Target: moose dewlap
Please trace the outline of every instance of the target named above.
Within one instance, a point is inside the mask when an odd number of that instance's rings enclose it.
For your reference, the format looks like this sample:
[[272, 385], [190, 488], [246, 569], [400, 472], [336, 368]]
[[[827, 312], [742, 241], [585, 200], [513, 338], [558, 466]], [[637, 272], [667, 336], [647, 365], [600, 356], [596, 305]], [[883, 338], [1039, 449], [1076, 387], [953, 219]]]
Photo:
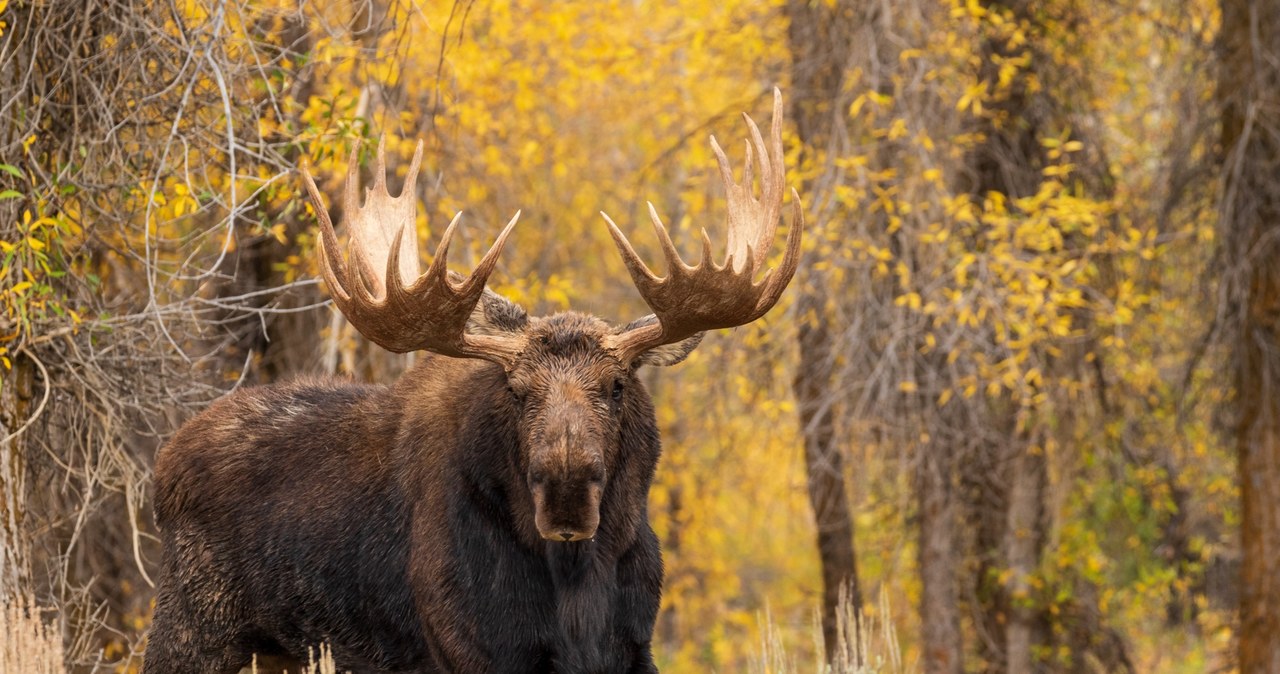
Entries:
[[[536, 317], [484, 287], [516, 219], [511, 220], [470, 277], [446, 271], [447, 252], [458, 220], [449, 225], [427, 271], [419, 275], [414, 213], [420, 143], [399, 198], [386, 191], [384, 148], [378, 147], [375, 182], [360, 205], [356, 161], [351, 162], [342, 209], [351, 250], [345, 259], [318, 189], [305, 168], [301, 173], [319, 220], [321, 269], [335, 304], [362, 334], [388, 350], [432, 353], [390, 386], [315, 380], [236, 391], [184, 425], [157, 456], [155, 513], [164, 545], [164, 566], [144, 668], [145, 674], [234, 673], [259, 656], [305, 661], [309, 647], [328, 642], [339, 670], [414, 672], [655, 672], [650, 645], [662, 584], [661, 550], [647, 519], [646, 500], [661, 448], [652, 403], [635, 372], [641, 366], [678, 364], [698, 344], [704, 331], [746, 324], [769, 312], [791, 279], [799, 257], [803, 221], [797, 195], [781, 265], [762, 273], [774, 240], [785, 191], [781, 95], [775, 90], [771, 131], [767, 142], [751, 119], [743, 177], [737, 182], [722, 149], [711, 139], [728, 197], [727, 256], [717, 263], [708, 240], [696, 266], [684, 263], [651, 205], [649, 210], [670, 271], [666, 279], [653, 275], [612, 220], [605, 219], [634, 283], [654, 313], [619, 328], [579, 312]], [[759, 197], [753, 184], [753, 153], [759, 173]]]

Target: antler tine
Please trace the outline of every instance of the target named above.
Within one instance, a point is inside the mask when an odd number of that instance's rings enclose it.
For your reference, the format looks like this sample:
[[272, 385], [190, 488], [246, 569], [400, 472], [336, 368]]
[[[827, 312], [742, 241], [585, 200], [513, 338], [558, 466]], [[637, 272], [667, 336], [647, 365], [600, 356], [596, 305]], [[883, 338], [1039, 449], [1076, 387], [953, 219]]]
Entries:
[[629, 241], [607, 214], [601, 211], [601, 215], [606, 221], [611, 235], [635, 284], [639, 287], [644, 288], [661, 281], [640, 258]]
[[346, 265], [339, 252], [339, 246], [330, 217], [309, 170], [308, 164], [304, 162], [300, 169], [308, 195], [320, 225], [321, 235], [319, 242], [320, 268], [327, 285], [334, 294], [340, 294], [347, 298], [345, 287], [347, 280], [347, 270]]
[[[301, 170], [320, 223], [320, 269], [339, 309], [362, 334], [382, 347], [395, 352], [428, 350], [448, 356], [482, 358], [510, 367], [522, 347], [523, 338], [517, 335], [467, 335], [466, 323], [483, 294], [486, 282], [520, 214], [516, 213], [470, 276], [455, 283], [447, 269], [448, 249], [462, 213], [456, 215], [443, 235], [427, 273], [418, 276], [414, 188], [424, 146], [419, 141], [400, 196], [392, 198], [386, 188], [384, 139], [377, 149], [374, 182], [367, 190], [363, 207], [356, 199], [358, 172], [358, 143], [353, 151], [344, 194], [344, 221], [350, 236], [350, 253], [343, 260], [328, 212], [305, 165]], [[413, 255], [402, 255], [404, 244], [412, 244]]]
[[670, 273], [674, 274], [692, 271], [696, 268], [685, 263], [672, 241], [666, 228], [658, 214], [652, 202], [647, 202], [649, 216], [662, 249], [664, 257], [667, 262]]
[[496, 266], [498, 258], [522, 212], [518, 210], [501, 232], [469, 277], [464, 277], [447, 269], [448, 253], [453, 235], [462, 216], [461, 212], [457, 213], [448, 226], [437, 247], [432, 263], [424, 274], [414, 282], [413, 286], [406, 289], [394, 268], [394, 259], [399, 257], [399, 242], [393, 245], [388, 265], [388, 275], [395, 274], [396, 281], [388, 287], [396, 287], [400, 295], [407, 297], [419, 292], [424, 292], [432, 285], [443, 284], [459, 298], [468, 298], [483, 293], [488, 277]]
[[450, 222], [442, 236], [434, 254], [432, 263], [424, 277], [429, 278], [443, 278], [447, 276], [447, 267], [448, 255], [454, 233], [462, 216], [462, 212], [458, 212]]
[[804, 215], [798, 192], [791, 187], [792, 203], [792, 216], [787, 238], [787, 244], [781, 265], [776, 269], [770, 269], [760, 283], [763, 289], [755, 311], [751, 320], [761, 317], [776, 303], [792, 278], [800, 260], [803, 229], [805, 225]]
[[478, 290], [482, 292], [485, 288], [488, 276], [496, 266], [498, 258], [508, 238], [521, 215], [522, 211], [518, 210], [501, 232], [489, 250], [481, 260], [460, 290], [463, 294], [469, 294]]
[[347, 158], [348, 168], [343, 190], [343, 208], [342, 212], [345, 224], [350, 215], [358, 212], [360, 205], [359, 192], [359, 161], [360, 151], [364, 140], [357, 137]]
[[[609, 345], [626, 363], [655, 346], [681, 340], [706, 330], [737, 326], [756, 320], [773, 307], [792, 278], [799, 259], [804, 220], [797, 193], [791, 189], [793, 214], [782, 263], [777, 269], [767, 271], [758, 282], [754, 280], [768, 259], [781, 213], [785, 184], [785, 168], [782, 144], [782, 97], [775, 87], [772, 123], [767, 143], [754, 121], [744, 114], [748, 129], [742, 182], [735, 181], [729, 160], [714, 137], [709, 139], [727, 195], [726, 225], [728, 249], [723, 266], [714, 262], [711, 239], [702, 228], [703, 254], [696, 267], [684, 264], [654, 208], [649, 206], [650, 216], [669, 266], [668, 276], [660, 279], [650, 271], [612, 220], [605, 216], [611, 233], [638, 290], [658, 319], [612, 337]], [[760, 177], [760, 197], [755, 196], [753, 169], [758, 165]]]

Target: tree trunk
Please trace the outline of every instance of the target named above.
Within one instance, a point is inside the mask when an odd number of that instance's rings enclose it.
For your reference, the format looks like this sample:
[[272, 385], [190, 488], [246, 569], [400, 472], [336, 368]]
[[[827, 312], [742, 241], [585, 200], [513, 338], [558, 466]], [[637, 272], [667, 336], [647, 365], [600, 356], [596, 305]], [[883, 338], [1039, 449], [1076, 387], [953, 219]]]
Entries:
[[1222, 223], [1226, 232], [1228, 300], [1235, 310], [1235, 381], [1239, 411], [1236, 433], [1242, 513], [1241, 530], [1242, 554], [1239, 644], [1239, 663], [1242, 674], [1280, 673], [1280, 41], [1280, 5], [1271, 0], [1225, 0], [1222, 5], [1218, 98], [1222, 108], [1222, 142], [1225, 178]]
[[[803, 435], [809, 498], [814, 512], [823, 582], [822, 621], [824, 643], [829, 660], [838, 652], [838, 622], [842, 586], [853, 604], [855, 619], [861, 615], [862, 597], [857, 575], [851, 511], [846, 485], [844, 459], [837, 441], [832, 405], [834, 386], [835, 338], [829, 324], [829, 287], [823, 274], [815, 270], [813, 248], [802, 262], [797, 307], [800, 318], [798, 333], [800, 360], [794, 384]], [[790, 112], [806, 152], [816, 151], [818, 157], [829, 156], [833, 127], [845, 112], [844, 74], [849, 63], [855, 13], [851, 2], [813, 3], [806, 0], [791, 0], [787, 6], [793, 62]], [[812, 205], [822, 188], [811, 183], [804, 188]], [[818, 232], [822, 222], [809, 229]]]
[[851, 510], [845, 484], [844, 457], [837, 443], [830, 400], [833, 387], [832, 338], [827, 320], [823, 317], [825, 297], [819, 292], [804, 293], [797, 307], [801, 315], [811, 317], [800, 325], [798, 338], [801, 357], [794, 385], [803, 433], [809, 499], [815, 516], [818, 549], [822, 568], [823, 590], [822, 615], [824, 642], [829, 657], [838, 652], [837, 630], [842, 585], [855, 610], [855, 617], [861, 614], [862, 598], [856, 569]]
[[923, 447], [917, 462], [915, 486], [920, 520], [919, 565], [922, 587], [920, 610], [922, 629], [923, 668], [928, 674], [959, 674], [964, 671], [959, 606], [957, 599], [956, 572], [963, 565], [957, 540], [956, 498], [953, 481], [954, 468], [951, 448], [945, 444], [938, 447]]
[[[28, 356], [18, 356], [12, 360], [12, 369], [8, 383], [0, 392], [0, 414], [4, 415], [6, 423], [0, 427], [10, 438], [0, 450], [0, 597], [12, 598], [29, 589], [29, 560], [27, 554], [29, 535], [26, 519], [27, 501], [27, 467], [25, 459], [28, 444], [19, 432], [30, 419], [35, 387], [34, 381], [35, 367]], [[46, 380], [41, 384], [45, 387], [52, 386], [52, 382]]]
[[1034, 669], [1032, 651], [1036, 641], [1036, 628], [1039, 616], [1031, 597], [1031, 577], [1038, 567], [1044, 538], [1044, 496], [1047, 480], [1044, 452], [1022, 448], [1012, 460], [1007, 498], [1007, 515], [1004, 548], [1011, 577], [1006, 589], [1009, 612], [1007, 626], [1005, 630], [1006, 670], [1010, 674], [1030, 674]]

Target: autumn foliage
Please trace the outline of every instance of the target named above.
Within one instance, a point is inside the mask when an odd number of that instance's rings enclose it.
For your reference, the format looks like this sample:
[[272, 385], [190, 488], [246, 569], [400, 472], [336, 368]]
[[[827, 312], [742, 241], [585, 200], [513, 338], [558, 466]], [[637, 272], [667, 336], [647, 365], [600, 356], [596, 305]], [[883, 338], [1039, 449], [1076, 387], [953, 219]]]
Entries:
[[[720, 225], [723, 202], [707, 137], [739, 138], [742, 111], [767, 119], [775, 84], [788, 98], [787, 161], [809, 220], [805, 265], [782, 304], [754, 325], [715, 335], [678, 370], [647, 374], [666, 448], [649, 504], [667, 567], [654, 651], [664, 671], [811, 671], [820, 662], [823, 567], [807, 488], [816, 469], [799, 408], [827, 413], [841, 491], [848, 500], [862, 610], [902, 664], [881, 657], [873, 671], [1218, 671], [1237, 667], [1242, 519], [1235, 428], [1242, 393], [1229, 370], [1241, 282], [1238, 244], [1225, 247], [1232, 182], [1224, 179], [1223, 90], [1222, 9], [1210, 0], [1093, 3], [965, 0], [486, 3], [115, 0], [87, 8], [0, 0], [0, 256], [0, 599], [27, 597], [56, 610], [10, 609], [10, 620], [56, 615], [68, 663], [131, 672], [140, 662], [159, 552], [148, 506], [151, 455], [182, 420], [228, 389], [320, 373], [389, 382], [413, 360], [369, 346], [328, 303], [314, 262], [315, 220], [293, 170], [303, 162], [336, 195], [355, 142], [385, 136], [390, 163], [402, 176], [419, 138], [426, 142], [417, 230], [431, 244], [458, 210], [465, 212], [450, 262], [465, 268], [517, 209], [524, 213], [490, 286], [538, 314], [573, 308], [620, 322], [645, 313], [598, 213], [643, 224], [651, 200], [686, 253]], [[658, 243], [638, 226], [623, 225], [644, 259], [659, 259]], [[806, 361], [797, 344], [819, 325], [823, 359]], [[1256, 113], [1260, 130], [1280, 127], [1274, 99]], [[817, 371], [824, 379], [807, 401], [803, 383]], [[1280, 189], [1266, 171], [1249, 190]], [[799, 22], [800, 11], [826, 12], [817, 23]]]

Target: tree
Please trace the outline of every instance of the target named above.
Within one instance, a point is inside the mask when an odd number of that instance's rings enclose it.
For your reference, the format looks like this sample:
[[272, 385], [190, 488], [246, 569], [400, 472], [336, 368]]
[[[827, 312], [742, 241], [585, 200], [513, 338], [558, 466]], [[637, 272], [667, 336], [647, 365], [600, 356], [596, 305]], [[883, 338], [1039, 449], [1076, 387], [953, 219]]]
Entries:
[[[621, 323], [646, 313], [596, 212], [604, 209], [657, 261], [644, 203], [652, 199], [685, 257], [724, 219], [708, 136], [739, 141], [742, 111], [767, 120], [769, 85], [780, 84], [788, 103], [790, 173], [809, 215], [804, 273], [788, 292], [795, 304], [752, 327], [712, 336], [679, 370], [649, 373], [666, 447], [649, 504], [668, 567], [656, 646], [669, 672], [751, 670], [760, 632], [789, 645], [773, 671], [809, 658], [814, 597], [824, 608], [824, 642], [837, 636], [841, 584], [870, 599], [864, 606], [873, 642], [886, 621], [902, 635], [902, 658], [931, 673], [1161, 669], [1172, 659], [1228, 670], [1238, 645], [1257, 657], [1273, 628], [1266, 559], [1272, 396], [1275, 138], [1274, 11], [1255, 0], [1154, 0], [1139, 2], [984, 0], [584, 3], [371, 0], [222, 2], [117, 0], [92, 6], [0, 1], [0, 349], [0, 597], [28, 588], [42, 605], [60, 608], [70, 663], [104, 660], [125, 671], [141, 646], [156, 555], [146, 505], [151, 450], [186, 416], [233, 387], [323, 373], [388, 383], [409, 360], [370, 348], [329, 309], [314, 264], [314, 227], [292, 169], [307, 160], [329, 195], [340, 195], [347, 155], [360, 138], [366, 162], [384, 132], [393, 173], [425, 139], [418, 231], [426, 255], [447, 221], [465, 210], [450, 262], [466, 269], [516, 209], [524, 210], [493, 286], [537, 314], [578, 308]], [[1250, 586], [1240, 593], [1242, 534]]]
[[[818, 551], [822, 570], [822, 631], [828, 659], [834, 657], [838, 644], [838, 625], [843, 597], [852, 603], [856, 622], [861, 612], [862, 596], [857, 573], [852, 516], [845, 476], [845, 463], [835, 426], [836, 358], [842, 347], [829, 318], [832, 288], [817, 263], [824, 251], [821, 237], [813, 237], [819, 244], [810, 246], [802, 262], [796, 304], [799, 359], [793, 384], [801, 424], [809, 498], [815, 520]], [[839, 156], [837, 127], [842, 126], [849, 92], [845, 77], [854, 56], [852, 38], [863, 16], [861, 3], [843, 0], [835, 3], [815, 3], [804, 0], [791, 0], [787, 5], [792, 62], [791, 116], [811, 161], [831, 166], [830, 157]], [[830, 198], [832, 174], [829, 170], [803, 187], [816, 221], [813, 230], [835, 226], [820, 204]]]
[[[1034, 634], [1040, 621], [1031, 594], [1031, 579], [1038, 569], [1046, 528], [1043, 499], [1047, 480], [1044, 452], [1035, 450], [1032, 433], [1019, 429], [1015, 416], [1028, 410], [1003, 401], [994, 401], [984, 409], [985, 425], [998, 431], [973, 449], [961, 479], [968, 488], [965, 493], [966, 519], [976, 526], [973, 552], [978, 562], [970, 581], [975, 596], [980, 598], [978, 647], [988, 665], [988, 671], [1021, 674], [1033, 671], [1032, 647], [1044, 637]], [[984, 31], [976, 51], [980, 61], [978, 79], [995, 93], [977, 124], [982, 140], [969, 150], [961, 184], [976, 201], [993, 192], [1011, 201], [1032, 197], [1040, 187], [1046, 149], [1040, 142], [1055, 106], [1047, 90], [1032, 91], [1028, 83], [1038, 70], [1050, 68], [1036, 41], [1043, 39], [1043, 31], [1032, 23], [1032, 6], [1024, 0], [982, 3], [987, 11], [1006, 16], [1027, 33], [1027, 42], [1015, 46], [999, 28]], [[1029, 66], [1002, 92], [999, 85], [1001, 63], [1027, 58]], [[997, 580], [1007, 573], [1007, 581]]]
[[[273, 71], [291, 56], [265, 36], [280, 15], [251, 18], [233, 9], [213, 15], [192, 3], [124, 1], [86, 6], [0, 2], [0, 27], [6, 47], [0, 57], [0, 149], [4, 169], [0, 210], [0, 416], [6, 429], [1, 454], [0, 597], [31, 597], [62, 608], [59, 634], [66, 635], [68, 665], [101, 663], [102, 626], [126, 636], [147, 611], [151, 545], [147, 491], [150, 455], [172, 422], [237, 384], [244, 359], [229, 367], [224, 350], [270, 315], [282, 289], [210, 295], [240, 231], [267, 234], [251, 203], [292, 167], [281, 160], [280, 143], [265, 142], [257, 132], [262, 99], [246, 92], [275, 81]], [[140, 634], [115, 642], [113, 658], [127, 656]]]
[[1241, 504], [1241, 537], [1242, 551], [1239, 644], [1239, 669], [1246, 674], [1280, 672], [1280, 528], [1280, 41], [1280, 5], [1266, 0], [1225, 0], [1222, 5], [1222, 24], [1219, 39], [1219, 86], [1224, 183], [1220, 214], [1226, 248], [1226, 296], [1233, 321], [1234, 374], [1238, 412], [1235, 431]]

